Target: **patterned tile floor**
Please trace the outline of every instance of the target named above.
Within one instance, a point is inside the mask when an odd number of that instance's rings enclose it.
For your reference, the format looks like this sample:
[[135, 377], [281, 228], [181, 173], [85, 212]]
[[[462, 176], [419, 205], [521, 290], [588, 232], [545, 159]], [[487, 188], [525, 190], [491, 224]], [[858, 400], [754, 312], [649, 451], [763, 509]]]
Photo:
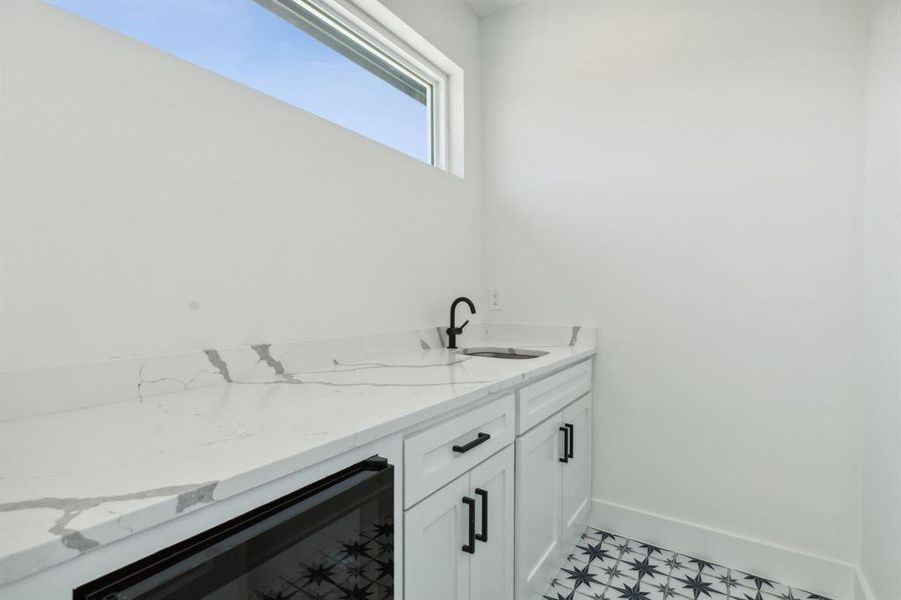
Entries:
[[581, 541], [569, 556], [543, 598], [549, 600], [669, 600], [829, 600], [820, 596], [734, 569], [722, 566], [589, 527], [582, 535]]

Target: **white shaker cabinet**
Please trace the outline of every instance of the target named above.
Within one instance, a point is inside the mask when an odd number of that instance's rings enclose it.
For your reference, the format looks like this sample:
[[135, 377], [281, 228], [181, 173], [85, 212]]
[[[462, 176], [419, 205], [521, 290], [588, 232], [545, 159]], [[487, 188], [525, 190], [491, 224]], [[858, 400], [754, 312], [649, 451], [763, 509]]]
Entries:
[[405, 512], [405, 593], [407, 599], [439, 600], [513, 600], [514, 504], [514, 455], [512, 445], [507, 447], [459, 477]]
[[403, 557], [406, 600], [537, 600], [543, 597], [570, 547], [578, 541], [591, 509], [591, 434], [592, 412], [591, 388], [592, 362], [588, 360], [553, 373], [457, 415], [412, 432], [405, 440], [404, 496], [405, 500]]
[[[516, 600], [536, 600], [542, 597], [564, 559], [564, 555], [577, 541], [588, 519], [591, 507], [592, 472], [591, 467], [591, 361], [586, 361], [524, 388], [518, 392], [519, 435], [516, 441]], [[538, 417], [544, 418], [535, 424]]]
[[516, 440], [516, 567], [517, 577], [516, 598], [538, 597], [548, 586], [555, 573], [562, 555], [561, 518], [561, 499], [562, 473], [559, 460], [563, 455], [562, 419], [559, 414], [544, 421]]
[[471, 560], [471, 600], [514, 600], [514, 448], [510, 446], [472, 470], [470, 476], [472, 488], [480, 505], [478, 515], [487, 515], [487, 523], [477, 522], [477, 530], [487, 535], [478, 537], [476, 551]]
[[566, 463], [562, 463], [562, 535], [564, 548], [571, 548], [578, 540], [584, 529], [591, 507], [592, 478], [591, 467], [592, 446], [591, 427], [592, 420], [591, 395], [586, 395], [564, 409], [562, 416], [563, 426], [569, 429], [571, 451]]
[[409, 599], [450, 600], [469, 600], [470, 556], [460, 550], [467, 540], [468, 508], [461, 500], [470, 494], [469, 477], [467, 473], [436, 492], [405, 513], [403, 550], [405, 559], [405, 596]]

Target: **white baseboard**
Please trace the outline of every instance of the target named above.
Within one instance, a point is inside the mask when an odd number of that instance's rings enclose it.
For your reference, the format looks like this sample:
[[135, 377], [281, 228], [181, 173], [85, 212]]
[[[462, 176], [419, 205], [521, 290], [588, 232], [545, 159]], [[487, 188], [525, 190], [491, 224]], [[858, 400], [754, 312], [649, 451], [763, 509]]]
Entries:
[[855, 600], [876, 600], [875, 596], [869, 583], [861, 568], [857, 566], [855, 576], [855, 594], [854, 596]]
[[600, 529], [745, 571], [837, 600], [874, 600], [865, 579], [855, 565], [768, 543], [643, 511], [595, 498], [589, 524]]

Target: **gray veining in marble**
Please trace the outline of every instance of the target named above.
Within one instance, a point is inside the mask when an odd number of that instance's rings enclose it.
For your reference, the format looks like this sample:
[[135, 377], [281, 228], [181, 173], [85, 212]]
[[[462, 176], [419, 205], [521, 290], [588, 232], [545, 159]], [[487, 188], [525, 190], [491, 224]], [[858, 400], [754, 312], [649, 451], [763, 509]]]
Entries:
[[169, 486], [123, 494], [83, 498], [64, 498], [46, 497], [0, 504], [0, 512], [10, 512], [31, 509], [51, 509], [63, 512], [54, 522], [49, 532], [59, 537], [62, 543], [67, 547], [82, 553], [99, 546], [99, 542], [85, 536], [82, 532], [67, 528], [68, 524], [85, 511], [111, 502], [173, 496], [177, 497], [176, 515], [195, 505], [213, 502], [213, 493], [218, 482], [208, 482], [206, 483]]
[[272, 367], [276, 375], [285, 375], [286, 371], [282, 363], [274, 358], [271, 353], [271, 344], [259, 344], [250, 346], [258, 355], [261, 361]]
[[224, 361], [217, 350], [213, 349], [202, 350], [209, 360], [210, 364], [214, 366], [222, 376], [226, 383], [233, 383], [233, 380], [229, 372], [228, 364]]
[[581, 329], [581, 326], [572, 326], [572, 335], [569, 344], [570, 348], [576, 345]]
[[[124, 358], [94, 363], [0, 373], [0, 422], [72, 409], [132, 400], [146, 399], [154, 396], [228, 384], [234, 381], [258, 381], [331, 366], [329, 358], [343, 362], [360, 362], [406, 352], [425, 351], [447, 347], [444, 327], [326, 340], [317, 340], [201, 350], [194, 352], [139, 358]], [[460, 338], [461, 347], [483, 341], [514, 341], [531, 340], [532, 347], [582, 344], [586, 329], [576, 326], [531, 326], [472, 323]]]
[[284, 380], [249, 382], [234, 382], [240, 385], [277, 385], [281, 384], [304, 385], [320, 385], [332, 387], [369, 387], [386, 388], [399, 387], [404, 388], [408, 387], [413, 388], [443, 387], [456, 386], [463, 384], [483, 384], [490, 383], [490, 380], [467, 380], [443, 382], [412, 383], [400, 382], [337, 382], [300, 380], [294, 375], [287, 375]]

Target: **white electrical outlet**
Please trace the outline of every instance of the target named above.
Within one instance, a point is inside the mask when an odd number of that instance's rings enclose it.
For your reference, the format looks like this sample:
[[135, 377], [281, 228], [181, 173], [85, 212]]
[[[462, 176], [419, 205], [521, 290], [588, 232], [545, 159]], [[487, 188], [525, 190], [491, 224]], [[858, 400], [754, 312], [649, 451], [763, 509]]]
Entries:
[[493, 288], [489, 290], [489, 310], [494, 311], [499, 311], [503, 310], [502, 294], [500, 288]]

